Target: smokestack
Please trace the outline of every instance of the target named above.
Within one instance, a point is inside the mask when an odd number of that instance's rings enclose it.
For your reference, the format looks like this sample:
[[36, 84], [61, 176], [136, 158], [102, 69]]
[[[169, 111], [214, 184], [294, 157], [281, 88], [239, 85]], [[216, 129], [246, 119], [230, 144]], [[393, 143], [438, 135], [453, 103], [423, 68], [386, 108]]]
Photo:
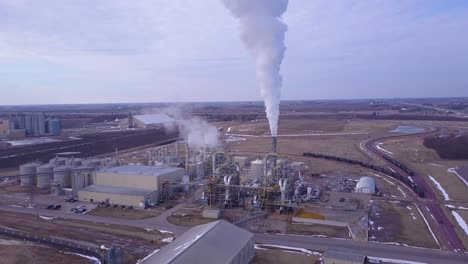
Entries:
[[272, 153], [277, 154], [277, 137], [272, 137]]
[[185, 169], [188, 174], [189, 171], [189, 154], [190, 148], [189, 150], [189, 145], [187, 142], [186, 147], [186, 154], [185, 165]]

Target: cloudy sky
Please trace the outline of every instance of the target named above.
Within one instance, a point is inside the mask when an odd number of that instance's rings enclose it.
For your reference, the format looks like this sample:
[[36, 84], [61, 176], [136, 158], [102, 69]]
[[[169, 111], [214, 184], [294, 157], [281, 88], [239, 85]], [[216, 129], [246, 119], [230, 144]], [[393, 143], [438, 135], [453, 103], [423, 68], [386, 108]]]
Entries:
[[[254, 64], [239, 39], [237, 23], [219, 0], [141, 0], [137, 1], [59, 0], [0, 0], [0, 104], [89, 103], [189, 101], [215, 101], [260, 100], [255, 78]], [[468, 96], [468, 0], [290, 0], [288, 9], [283, 19], [288, 25], [286, 36], [287, 49], [281, 72], [284, 79], [282, 99], [319, 99]]]

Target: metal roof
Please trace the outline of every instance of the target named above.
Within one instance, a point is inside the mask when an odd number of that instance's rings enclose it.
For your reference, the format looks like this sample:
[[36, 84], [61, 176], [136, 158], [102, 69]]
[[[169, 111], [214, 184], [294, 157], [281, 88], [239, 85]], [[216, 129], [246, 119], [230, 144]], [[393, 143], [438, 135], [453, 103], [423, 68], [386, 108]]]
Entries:
[[94, 192], [98, 193], [117, 194], [125, 195], [138, 196], [144, 196], [154, 191], [151, 190], [136, 188], [121, 187], [117, 187], [100, 185], [91, 185], [86, 187], [79, 190], [80, 191]]
[[158, 124], [170, 123], [175, 121], [176, 120], [172, 118], [165, 114], [147, 114], [145, 115], [136, 115], [132, 117], [136, 119], [137, 119], [145, 124], [145, 125]]
[[154, 166], [134, 165], [124, 165], [120, 166], [114, 167], [104, 169], [99, 172], [110, 173], [130, 175], [134, 175], [155, 176], [159, 176], [178, 171], [180, 171], [182, 174], [184, 170], [185, 169], [173, 167], [158, 167]]
[[356, 186], [356, 190], [358, 193], [361, 189], [365, 188], [368, 189], [370, 193], [375, 193], [376, 185], [374, 178], [366, 176], [360, 178]]
[[173, 264], [198, 263], [209, 264], [230, 263], [234, 258], [253, 238], [253, 234], [223, 220], [221, 220], [194, 227], [187, 231], [168, 245], [164, 247], [154, 255], [142, 262], [142, 264]]

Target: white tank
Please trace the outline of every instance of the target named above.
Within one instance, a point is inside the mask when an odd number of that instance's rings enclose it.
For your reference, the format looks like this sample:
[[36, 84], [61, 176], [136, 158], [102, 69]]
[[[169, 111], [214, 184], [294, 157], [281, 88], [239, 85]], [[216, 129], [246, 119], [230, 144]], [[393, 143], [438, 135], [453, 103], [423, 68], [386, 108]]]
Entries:
[[75, 168], [76, 171], [71, 173], [71, 187], [76, 191], [77, 191], [85, 187], [88, 180], [89, 168], [84, 166], [79, 167]]
[[57, 157], [50, 159], [49, 163], [52, 165], [56, 166], [65, 165], [65, 164], [67, 160], [67, 158], [60, 157]]
[[62, 166], [58, 166], [53, 168], [53, 180], [57, 182], [63, 188], [68, 188], [71, 186], [70, 177], [70, 172], [71, 170], [69, 166], [63, 165]]
[[21, 186], [28, 186], [35, 185], [37, 181], [37, 176], [36, 171], [37, 173], [37, 167], [41, 166], [39, 165], [41, 164], [33, 163], [28, 163], [20, 166], [20, 176]]
[[264, 177], [264, 164], [262, 160], [256, 160], [251, 162], [251, 177], [253, 181], [258, 180]]
[[182, 178], [182, 182], [184, 186], [184, 188], [183, 186], [185, 192], [188, 192], [190, 188], [190, 184], [189, 186], [190, 181], [190, 177], [188, 175], [184, 175]]
[[39, 167], [37, 167], [37, 187], [49, 187], [52, 179], [53, 177], [53, 168], [50, 164], [46, 164]]

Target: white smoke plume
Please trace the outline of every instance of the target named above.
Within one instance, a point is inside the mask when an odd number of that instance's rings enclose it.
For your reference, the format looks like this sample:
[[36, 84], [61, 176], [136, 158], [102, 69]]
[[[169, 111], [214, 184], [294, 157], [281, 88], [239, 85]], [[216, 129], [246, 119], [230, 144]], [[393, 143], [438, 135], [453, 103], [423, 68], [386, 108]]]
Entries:
[[166, 128], [168, 130], [173, 130], [177, 128], [180, 134], [188, 143], [191, 148], [199, 150], [199, 151], [206, 147], [211, 148], [215, 147], [220, 145], [219, 138], [219, 130], [214, 126], [210, 124], [205, 120], [201, 118], [197, 117], [192, 117], [184, 116], [180, 108], [174, 107], [167, 108], [163, 111], [177, 121], [174, 125], [167, 125]]
[[280, 66], [283, 59], [286, 48], [284, 42], [287, 26], [282, 20], [281, 16], [287, 10], [288, 0], [221, 0], [234, 17], [238, 19], [240, 24], [241, 38], [247, 48], [255, 60], [256, 68], [256, 74], [262, 96], [265, 102], [266, 112], [269, 123], [271, 135], [276, 137], [278, 128], [280, 93], [282, 82], [282, 78], [280, 74]]

